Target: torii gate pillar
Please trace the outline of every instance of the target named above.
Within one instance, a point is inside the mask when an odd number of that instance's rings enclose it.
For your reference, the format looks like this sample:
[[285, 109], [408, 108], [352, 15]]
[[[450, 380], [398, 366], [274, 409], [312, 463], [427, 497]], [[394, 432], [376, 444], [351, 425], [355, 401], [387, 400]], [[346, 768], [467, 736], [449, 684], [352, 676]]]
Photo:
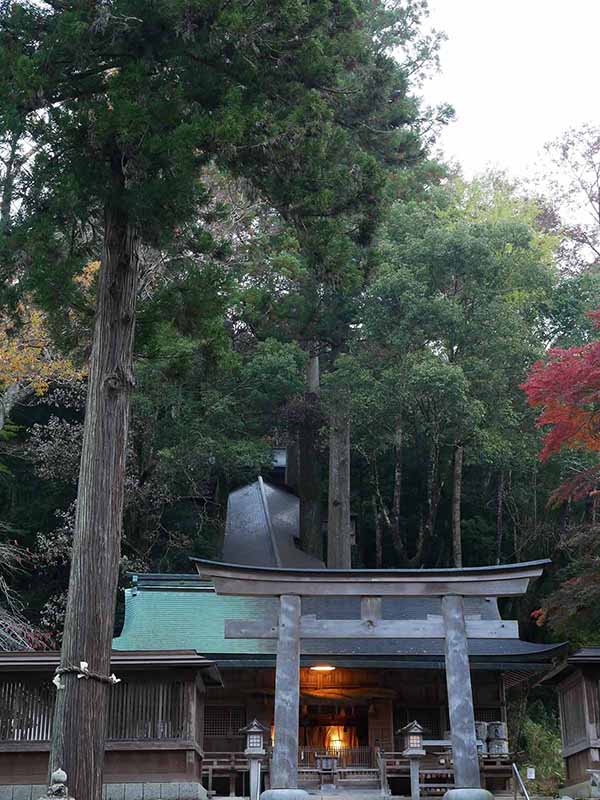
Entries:
[[445, 661], [448, 704], [455, 778], [455, 786], [463, 788], [480, 788], [480, 772], [476, 741], [472, 686], [470, 672], [463, 597], [458, 595], [444, 595], [442, 599], [442, 610], [445, 628]]
[[289, 789], [298, 785], [298, 747], [299, 713], [300, 661], [300, 630], [301, 600], [299, 596], [289, 595], [282, 595], [280, 599], [279, 622], [279, 633], [277, 646], [274, 725], [276, 740], [273, 752], [271, 786], [275, 789]]

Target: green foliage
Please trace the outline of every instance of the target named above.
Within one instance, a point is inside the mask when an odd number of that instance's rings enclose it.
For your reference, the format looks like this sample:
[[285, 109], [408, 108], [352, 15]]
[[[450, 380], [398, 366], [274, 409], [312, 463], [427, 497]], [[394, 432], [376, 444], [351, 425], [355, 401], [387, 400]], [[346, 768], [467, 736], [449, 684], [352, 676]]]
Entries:
[[[518, 747], [523, 751], [519, 761], [523, 765], [520, 770], [525, 783], [530, 791], [548, 796], [554, 796], [565, 782], [565, 773], [559, 724], [557, 714], [545, 703], [539, 700], [531, 705], [526, 714], [520, 721]], [[536, 770], [536, 781], [526, 781], [526, 765], [534, 766]]]

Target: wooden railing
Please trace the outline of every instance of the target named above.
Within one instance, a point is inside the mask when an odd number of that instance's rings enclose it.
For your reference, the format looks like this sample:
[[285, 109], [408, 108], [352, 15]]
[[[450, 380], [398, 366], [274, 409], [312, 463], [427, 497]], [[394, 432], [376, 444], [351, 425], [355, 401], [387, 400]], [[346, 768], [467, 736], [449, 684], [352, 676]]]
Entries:
[[377, 768], [376, 758], [374, 749], [367, 746], [348, 748], [300, 747], [298, 761], [299, 767], [312, 769], [317, 767], [319, 762], [324, 758], [332, 758], [336, 759], [338, 768], [343, 769], [356, 767], [372, 769]]
[[379, 772], [379, 781], [382, 794], [386, 796], [391, 794], [387, 773], [387, 762], [384, 754], [378, 749], [376, 751], [376, 759]]
[[[212, 751], [204, 753], [203, 764], [203, 770], [212, 769], [216, 771], [239, 770], [241, 771], [249, 769], [249, 760], [243, 752], [218, 752]], [[263, 760], [263, 771], [268, 762], [268, 755]]]

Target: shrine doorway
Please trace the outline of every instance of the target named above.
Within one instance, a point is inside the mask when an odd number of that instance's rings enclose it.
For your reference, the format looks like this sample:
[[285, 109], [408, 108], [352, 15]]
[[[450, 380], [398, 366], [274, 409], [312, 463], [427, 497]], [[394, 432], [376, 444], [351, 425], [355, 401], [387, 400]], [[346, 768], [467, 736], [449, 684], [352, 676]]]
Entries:
[[332, 752], [368, 746], [368, 709], [366, 705], [326, 704], [308, 704], [301, 707], [299, 732], [300, 746]]

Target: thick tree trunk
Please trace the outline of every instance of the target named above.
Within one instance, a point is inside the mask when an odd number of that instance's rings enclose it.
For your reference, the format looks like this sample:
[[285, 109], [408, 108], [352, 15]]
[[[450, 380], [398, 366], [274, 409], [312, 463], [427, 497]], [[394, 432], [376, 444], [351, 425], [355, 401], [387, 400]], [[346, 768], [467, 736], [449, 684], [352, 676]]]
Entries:
[[299, 449], [297, 437], [287, 445], [286, 452], [285, 484], [293, 491], [297, 493], [299, 484]]
[[328, 551], [327, 566], [331, 569], [351, 569], [351, 529], [350, 506], [350, 421], [346, 415], [333, 413], [330, 418], [329, 457], [329, 494], [328, 517]]
[[453, 563], [455, 567], [463, 567], [462, 552], [461, 515], [462, 483], [464, 448], [461, 444], [457, 444], [454, 449], [453, 470], [452, 514], [452, 541]]
[[406, 554], [401, 532], [400, 514], [401, 510], [402, 484], [403, 454], [403, 434], [402, 421], [397, 419], [394, 435], [394, 485], [392, 505], [391, 532], [392, 542], [399, 559], [404, 559]]
[[372, 504], [374, 521], [375, 537], [375, 568], [379, 569], [382, 568], [383, 562], [382, 534], [381, 521], [381, 517], [378, 508], [376, 494], [372, 495]]
[[499, 478], [497, 490], [496, 507], [496, 564], [500, 564], [501, 562], [503, 539], [503, 518], [504, 496], [504, 472], [502, 471]]
[[321, 469], [318, 444], [321, 416], [319, 402], [320, 381], [319, 376], [319, 354], [311, 354], [307, 370], [307, 390], [305, 396], [303, 421], [299, 433], [298, 466], [298, 491], [300, 499], [300, 544], [304, 551], [322, 559], [321, 508]]
[[[60, 667], [69, 668], [87, 662], [90, 670], [105, 676], [109, 675], [120, 550], [130, 395], [134, 383], [132, 368], [138, 260], [136, 232], [123, 209], [124, 177], [121, 166], [121, 153], [113, 155], [114, 193], [105, 210], [104, 247], [97, 294], [96, 313], [89, 377], [68, 598]], [[49, 764], [50, 773], [60, 767], [67, 772], [70, 791], [77, 800], [101, 800], [103, 763], [107, 721], [109, 685], [96, 679], [78, 679], [76, 673], [61, 674], [62, 688], [57, 691], [57, 696]]]

